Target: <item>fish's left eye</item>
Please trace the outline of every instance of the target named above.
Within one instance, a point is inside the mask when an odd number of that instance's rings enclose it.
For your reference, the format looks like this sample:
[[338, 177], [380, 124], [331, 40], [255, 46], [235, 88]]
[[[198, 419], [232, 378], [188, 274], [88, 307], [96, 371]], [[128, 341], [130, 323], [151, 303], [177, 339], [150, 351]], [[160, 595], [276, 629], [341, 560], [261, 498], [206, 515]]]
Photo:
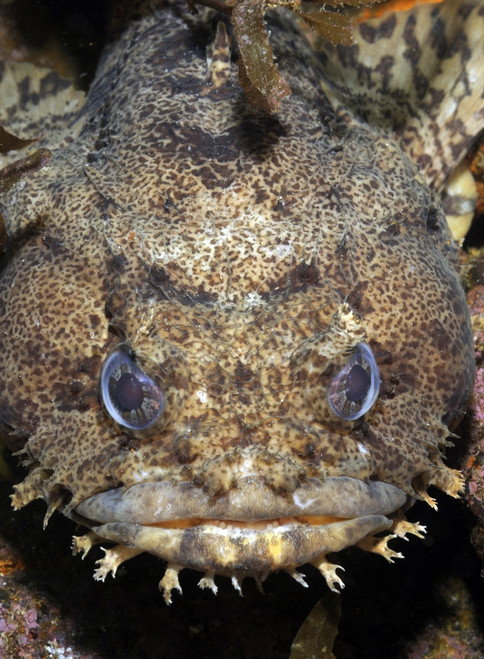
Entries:
[[138, 367], [134, 359], [126, 350], [118, 349], [107, 358], [101, 371], [100, 382], [102, 401], [107, 411], [114, 421], [120, 425], [132, 430], [143, 430], [153, 425], [162, 414], [165, 401], [163, 391], [154, 380]]
[[332, 380], [328, 392], [328, 401], [331, 408], [340, 418], [347, 420], [356, 420], [365, 414], [374, 404], [378, 396], [380, 384], [379, 370], [370, 347], [365, 343], [358, 343], [351, 358]]

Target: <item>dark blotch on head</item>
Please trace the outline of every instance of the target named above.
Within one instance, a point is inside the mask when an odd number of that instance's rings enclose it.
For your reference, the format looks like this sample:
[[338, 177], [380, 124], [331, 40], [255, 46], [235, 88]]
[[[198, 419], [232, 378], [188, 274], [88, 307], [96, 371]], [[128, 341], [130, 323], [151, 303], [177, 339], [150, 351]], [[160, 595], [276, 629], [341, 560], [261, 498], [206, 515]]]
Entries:
[[302, 263], [297, 266], [296, 270], [296, 274], [297, 278], [303, 285], [314, 284], [318, 281], [319, 275], [318, 269], [314, 263], [306, 264], [307, 263]]
[[254, 374], [250, 368], [238, 362], [237, 366], [234, 373], [234, 376], [236, 384], [244, 384], [250, 382], [254, 378]]

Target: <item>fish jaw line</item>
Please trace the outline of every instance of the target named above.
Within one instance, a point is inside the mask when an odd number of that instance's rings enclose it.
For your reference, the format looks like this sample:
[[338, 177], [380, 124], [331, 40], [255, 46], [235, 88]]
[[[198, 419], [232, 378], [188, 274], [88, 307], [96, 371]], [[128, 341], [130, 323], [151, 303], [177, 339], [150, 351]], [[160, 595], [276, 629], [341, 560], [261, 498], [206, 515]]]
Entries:
[[183, 528], [140, 525], [114, 522], [92, 527], [93, 532], [104, 539], [126, 547], [132, 547], [142, 552], [147, 552], [165, 560], [170, 564], [201, 571], [210, 574], [248, 576], [256, 577], [283, 569], [289, 571], [300, 565], [313, 562], [331, 552], [337, 552], [354, 545], [367, 536], [391, 529], [392, 520], [382, 515], [367, 515], [362, 517], [316, 525], [294, 519], [276, 525], [272, 523], [244, 526], [204, 520], [196, 525]]
[[408, 497], [403, 491], [392, 485], [381, 482], [366, 482], [347, 477], [334, 477], [321, 481], [310, 479], [291, 493], [279, 494], [261, 482], [249, 479], [238, 488], [218, 496], [210, 496], [201, 488], [188, 483], [143, 483], [94, 495], [79, 505], [75, 511], [100, 539], [153, 554], [172, 564], [195, 569], [211, 574], [252, 576], [259, 577], [280, 569], [288, 570], [356, 544], [362, 539], [390, 528], [393, 521], [387, 517], [405, 505]]

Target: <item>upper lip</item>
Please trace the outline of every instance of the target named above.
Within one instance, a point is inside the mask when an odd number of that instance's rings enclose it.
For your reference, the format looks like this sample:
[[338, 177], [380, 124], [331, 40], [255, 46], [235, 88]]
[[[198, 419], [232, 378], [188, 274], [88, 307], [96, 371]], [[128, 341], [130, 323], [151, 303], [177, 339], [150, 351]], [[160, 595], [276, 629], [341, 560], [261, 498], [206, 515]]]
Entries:
[[387, 515], [402, 507], [408, 498], [405, 492], [393, 485], [379, 481], [366, 482], [345, 476], [329, 477], [322, 481], [310, 478], [290, 493], [279, 493], [259, 479], [249, 478], [241, 481], [237, 487], [219, 495], [211, 496], [201, 487], [188, 482], [173, 483], [165, 481], [141, 483], [109, 490], [92, 496], [76, 507], [76, 512], [91, 522], [105, 523], [118, 522], [141, 525], [159, 524], [177, 520], [227, 520], [244, 523], [273, 520], [278, 518], [324, 516], [347, 519], [376, 514]]

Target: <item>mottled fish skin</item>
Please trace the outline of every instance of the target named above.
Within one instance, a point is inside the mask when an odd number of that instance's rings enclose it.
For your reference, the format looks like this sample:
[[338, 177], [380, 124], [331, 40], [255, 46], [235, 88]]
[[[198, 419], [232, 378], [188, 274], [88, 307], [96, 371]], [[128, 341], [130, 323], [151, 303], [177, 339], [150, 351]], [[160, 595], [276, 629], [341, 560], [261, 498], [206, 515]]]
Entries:
[[[0, 278], [0, 423], [7, 445], [20, 452], [31, 471], [12, 499], [17, 508], [40, 496], [55, 508], [95, 529], [82, 548], [105, 538], [119, 543], [97, 570], [100, 578], [136, 551], [148, 550], [172, 562], [163, 584], [167, 601], [179, 567], [195, 567], [209, 574], [200, 584], [213, 588], [213, 573], [261, 578], [271, 571], [314, 562], [333, 586], [342, 583], [325, 561], [325, 554], [359, 542], [389, 558], [396, 554], [383, 545], [372, 545], [372, 533], [391, 527], [402, 534], [421, 530], [404, 522], [399, 510], [434, 485], [456, 496], [461, 476], [444, 465], [441, 452], [470, 395], [474, 373], [472, 334], [458, 271], [457, 248], [449, 234], [436, 190], [382, 128], [342, 116], [320, 89], [330, 85], [297, 30], [274, 21], [270, 36], [281, 68], [293, 91], [276, 115], [250, 109], [239, 86], [225, 31], [212, 11], [193, 17], [175, 3], [132, 24], [104, 56], [84, 107], [63, 117], [73, 131], [59, 130], [49, 163], [0, 200], [12, 251]], [[130, 351], [140, 369], [162, 386], [166, 405], [157, 423], [145, 430], [129, 430], [113, 422], [101, 401], [100, 372], [106, 358], [120, 346]], [[349, 422], [331, 411], [326, 395], [331, 381], [362, 341], [372, 348], [382, 381], [378, 400], [364, 416]], [[306, 494], [325, 491], [325, 506], [310, 509]]]
[[417, 165], [431, 187], [441, 193], [450, 173], [464, 157], [484, 124], [484, 97], [482, 65], [484, 54], [484, 7], [482, 2], [447, 2], [419, 7], [418, 11], [386, 14], [381, 21], [370, 21], [359, 25], [355, 31], [356, 45], [346, 48], [326, 42], [318, 46], [325, 73], [323, 87], [338, 115], [350, 121], [364, 121], [392, 136]]

